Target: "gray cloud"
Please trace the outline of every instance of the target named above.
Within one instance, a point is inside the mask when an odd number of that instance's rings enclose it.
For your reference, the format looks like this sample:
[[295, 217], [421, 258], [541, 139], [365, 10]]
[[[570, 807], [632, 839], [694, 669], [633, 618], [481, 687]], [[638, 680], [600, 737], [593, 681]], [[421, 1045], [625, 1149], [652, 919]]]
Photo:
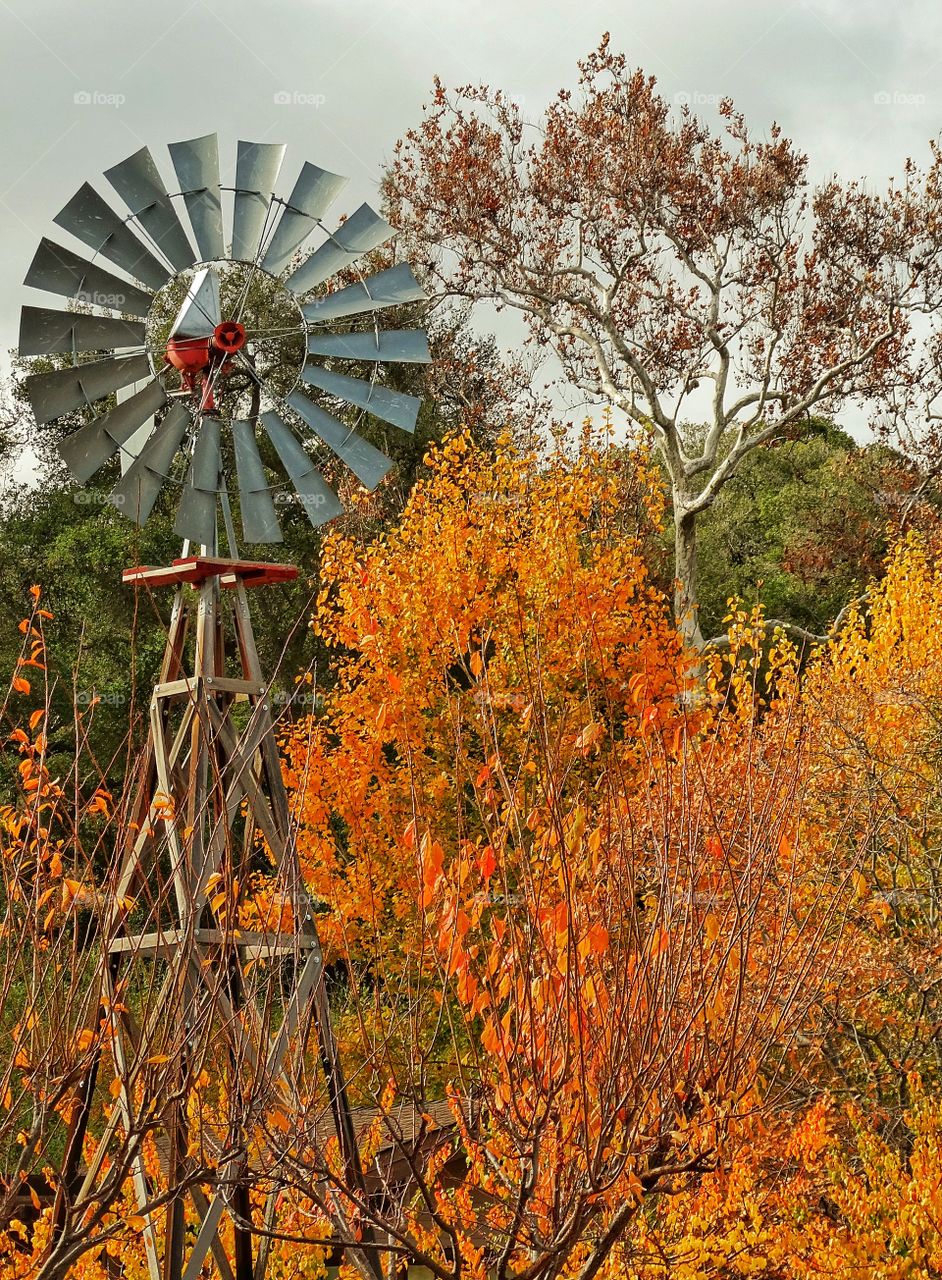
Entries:
[[888, 5], [872, 0], [822, 0], [771, 5], [739, 0], [665, 0], [657, 5], [598, 0], [478, 0], [475, 5], [426, 0], [284, 0], [254, 1], [165, 0], [158, 6], [110, 0], [0, 0], [0, 109], [5, 122], [0, 169], [0, 345], [5, 350], [16, 341], [19, 305], [29, 299], [21, 281], [40, 235], [50, 233], [52, 217], [86, 178], [108, 191], [100, 172], [147, 142], [165, 161], [164, 142], [219, 131], [230, 181], [237, 138], [287, 142], [293, 171], [305, 158], [352, 177], [346, 208], [375, 196], [376, 183], [397, 137], [418, 119], [434, 73], [452, 84], [485, 80], [521, 97], [528, 115], [536, 116], [558, 88], [574, 83], [576, 58], [592, 48], [606, 29], [634, 63], [655, 74], [668, 98], [690, 101], [708, 117], [718, 96], [731, 95], [758, 131], [775, 118], [811, 155], [813, 174], [866, 175], [877, 186], [899, 170], [906, 155], [927, 159], [927, 141], [942, 125], [942, 12], [929, 0]]

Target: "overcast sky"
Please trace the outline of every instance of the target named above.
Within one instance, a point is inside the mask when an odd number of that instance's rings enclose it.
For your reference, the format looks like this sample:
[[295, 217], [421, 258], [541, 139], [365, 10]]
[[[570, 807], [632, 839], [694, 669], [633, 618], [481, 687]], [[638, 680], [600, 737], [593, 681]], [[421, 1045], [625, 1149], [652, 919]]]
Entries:
[[0, 98], [3, 126], [0, 144], [0, 350], [15, 344], [21, 303], [51, 304], [20, 284], [41, 235], [70, 239], [52, 226], [52, 218], [86, 178], [110, 193], [100, 173], [147, 143], [173, 183], [164, 144], [214, 131], [220, 133], [224, 183], [232, 181], [236, 139], [289, 143], [284, 195], [304, 159], [351, 177], [345, 212], [371, 197], [397, 137], [418, 120], [434, 74], [451, 84], [486, 81], [521, 98], [526, 114], [536, 117], [558, 88], [574, 84], [576, 59], [595, 46], [606, 29], [631, 62], [656, 75], [665, 94], [713, 118], [715, 99], [730, 94], [758, 132], [776, 119], [811, 157], [813, 175], [863, 176], [880, 186], [910, 155], [925, 162], [930, 138], [942, 131], [942, 9], [937, 0], [712, 1], [556, 0], [299, 0], [0, 0]]

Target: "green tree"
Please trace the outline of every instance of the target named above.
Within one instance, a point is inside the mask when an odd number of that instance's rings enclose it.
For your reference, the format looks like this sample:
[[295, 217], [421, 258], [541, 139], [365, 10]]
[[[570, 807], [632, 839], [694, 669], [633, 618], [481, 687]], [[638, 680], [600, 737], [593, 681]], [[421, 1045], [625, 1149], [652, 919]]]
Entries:
[[[880, 575], [890, 533], [918, 479], [916, 469], [896, 452], [880, 444], [859, 445], [840, 427], [818, 418], [799, 435], [755, 450], [746, 458], [699, 521], [700, 627], [706, 638], [722, 634], [730, 596], [763, 605], [767, 615], [817, 635], [826, 633], [843, 607]], [[664, 544], [661, 573], [669, 572], [668, 545]]]

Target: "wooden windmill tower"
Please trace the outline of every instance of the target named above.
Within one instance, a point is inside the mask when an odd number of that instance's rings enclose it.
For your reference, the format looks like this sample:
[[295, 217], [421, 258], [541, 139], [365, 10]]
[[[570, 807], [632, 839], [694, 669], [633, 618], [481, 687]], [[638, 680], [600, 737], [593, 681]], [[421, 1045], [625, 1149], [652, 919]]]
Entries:
[[[138, 525], [147, 521], [162, 490], [175, 490], [182, 555], [168, 567], [130, 567], [123, 580], [151, 592], [174, 592], [162, 669], [151, 700], [148, 742], [112, 882], [94, 1004], [106, 1047], [81, 1083], [64, 1154], [60, 1194], [82, 1194], [109, 1174], [109, 1142], [123, 1133], [151, 1280], [193, 1280], [211, 1260], [225, 1280], [262, 1280], [268, 1251], [249, 1192], [253, 1138], [246, 1101], [261, 1095], [290, 1108], [311, 1027], [334, 1128], [352, 1186], [362, 1177], [341, 1064], [330, 1021], [318, 934], [299, 866], [281, 773], [269, 685], [259, 663], [249, 609], [250, 591], [296, 577], [294, 566], [243, 559], [238, 550], [230, 494], [247, 544], [281, 542], [278, 502], [299, 504], [316, 527], [340, 514], [341, 504], [321, 474], [321, 458], [333, 454], [368, 488], [376, 487], [392, 463], [336, 413], [350, 406], [410, 432], [420, 401], [385, 388], [379, 378], [387, 361], [428, 362], [428, 340], [418, 330], [379, 330], [379, 312], [425, 296], [405, 263], [362, 277], [355, 260], [389, 240], [393, 229], [365, 204], [331, 233], [320, 221], [346, 181], [307, 162], [286, 199], [274, 194], [285, 147], [239, 142], [233, 186], [221, 187], [216, 135], [170, 145], [176, 189], [171, 196], [147, 147], [105, 173], [130, 212], [120, 215], [87, 183], [55, 218], [55, 223], [92, 250], [91, 259], [44, 237], [25, 283], [83, 305], [71, 310], [23, 307], [19, 354], [60, 357], [62, 366], [27, 380], [38, 426], [98, 405], [58, 447], [79, 482], [121, 460], [110, 500]], [[192, 1065], [213, 1054], [228, 1085], [214, 1122], [197, 1115]], [[111, 1055], [114, 1101], [90, 1162], [82, 1154], [104, 1078], [102, 1055]], [[158, 1070], [165, 1100], [157, 1116], [139, 1114], [139, 1081]], [[231, 252], [226, 252], [222, 191], [232, 191]], [[259, 875], [274, 913], [257, 911]], [[310, 253], [301, 248], [319, 231], [321, 243]], [[132, 993], [148, 991], [145, 1013]], [[222, 1243], [231, 1229], [231, 1258]]]

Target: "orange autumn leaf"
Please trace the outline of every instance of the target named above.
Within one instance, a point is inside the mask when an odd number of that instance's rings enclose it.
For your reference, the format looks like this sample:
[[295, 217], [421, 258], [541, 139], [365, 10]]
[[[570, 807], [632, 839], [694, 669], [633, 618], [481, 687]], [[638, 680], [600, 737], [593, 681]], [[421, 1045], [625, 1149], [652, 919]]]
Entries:
[[494, 851], [492, 847], [488, 845], [481, 856], [478, 864], [481, 877], [486, 881], [490, 879], [494, 873], [497, 867], [497, 859]]
[[500, 1034], [492, 1021], [488, 1019], [485, 1024], [481, 1034], [481, 1041], [482, 1045], [486, 1051], [493, 1054], [497, 1053], [501, 1046]]
[[596, 955], [602, 954], [608, 950], [610, 939], [608, 930], [600, 923], [595, 923], [591, 927], [588, 933], [588, 938], [591, 950]]
[[707, 837], [705, 843], [708, 854], [713, 858], [720, 859], [724, 856], [724, 851], [723, 844], [720, 838], [714, 835]]

